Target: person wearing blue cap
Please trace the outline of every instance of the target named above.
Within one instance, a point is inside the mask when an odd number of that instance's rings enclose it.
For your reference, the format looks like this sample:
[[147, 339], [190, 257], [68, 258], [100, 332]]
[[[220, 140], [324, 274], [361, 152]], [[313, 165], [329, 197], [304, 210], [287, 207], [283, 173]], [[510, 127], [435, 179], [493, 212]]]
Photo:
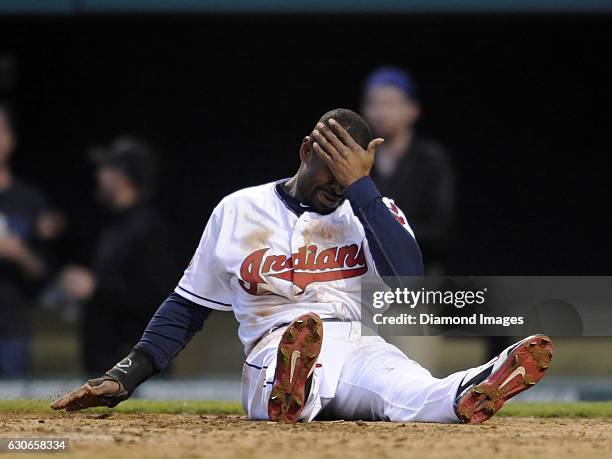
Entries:
[[382, 67], [372, 72], [365, 81], [363, 95], [362, 112], [377, 136], [385, 139], [385, 143], [379, 147], [372, 176], [381, 193], [394, 199], [398, 206], [404, 210], [417, 235], [424, 257], [426, 273], [432, 274], [444, 273], [452, 231], [451, 227], [455, 198], [453, 169], [448, 155], [439, 143], [419, 136], [415, 128], [420, 116], [421, 108], [416, 84], [409, 73], [394, 67]]

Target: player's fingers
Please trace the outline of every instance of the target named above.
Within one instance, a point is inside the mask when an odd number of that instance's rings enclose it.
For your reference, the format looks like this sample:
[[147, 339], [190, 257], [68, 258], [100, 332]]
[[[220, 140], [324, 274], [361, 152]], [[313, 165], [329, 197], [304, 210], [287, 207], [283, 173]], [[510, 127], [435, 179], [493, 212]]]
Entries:
[[380, 138], [376, 138], [370, 142], [367, 149], [368, 153], [373, 154], [371, 155], [375, 154], [376, 150], [380, 145], [384, 143], [384, 139]]
[[74, 411], [97, 406], [104, 406], [105, 404], [100, 394], [94, 393], [94, 389], [97, 389], [87, 384], [83, 387], [85, 392], [80, 396], [73, 399], [66, 407], [66, 411]]
[[66, 407], [66, 411], [75, 411], [95, 406], [100, 406], [102, 403], [95, 403], [95, 399], [88, 395], [87, 395], [82, 398], [76, 400], [71, 403]]
[[69, 393], [63, 397], [56, 401], [51, 404], [51, 408], [55, 410], [59, 410], [67, 408], [71, 404], [73, 403], [87, 394], [86, 385], [85, 385]]
[[345, 145], [352, 149], [360, 148], [359, 146], [352, 137], [337, 121], [330, 117], [329, 123], [335, 134], [342, 142]]
[[316, 127], [317, 129], [327, 140], [339, 153], [343, 155], [348, 153], [344, 151], [347, 149], [347, 145], [346, 145], [332, 132], [330, 128], [323, 123], [319, 122]]
[[314, 150], [321, 159], [329, 166], [333, 165], [334, 161], [332, 157], [328, 152], [324, 150], [318, 142], [314, 142], [313, 144], [313, 148]]
[[313, 132], [313, 136], [319, 145], [333, 158], [339, 154], [335, 147], [326, 139], [319, 130], [315, 129]]
[[63, 398], [56, 400], [55, 401], [51, 403], [50, 407], [55, 410], [59, 410], [64, 409], [67, 404], [67, 397], [63, 397]]
[[107, 406], [104, 400], [100, 397], [96, 397], [89, 395], [75, 401], [66, 407], [66, 411], [75, 411], [85, 409], [92, 407]]

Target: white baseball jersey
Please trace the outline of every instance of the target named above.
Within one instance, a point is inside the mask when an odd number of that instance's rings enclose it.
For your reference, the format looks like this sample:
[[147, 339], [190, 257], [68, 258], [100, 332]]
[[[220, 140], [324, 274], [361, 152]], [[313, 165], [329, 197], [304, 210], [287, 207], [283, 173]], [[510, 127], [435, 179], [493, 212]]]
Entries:
[[[276, 189], [277, 181], [263, 185], [240, 190], [224, 198], [214, 210], [207, 224], [197, 250], [176, 289], [176, 293], [193, 302], [215, 310], [233, 311], [239, 323], [239, 336], [247, 353], [261, 337], [275, 327], [290, 322], [302, 313], [313, 312], [324, 318], [337, 318], [356, 321], [360, 319], [361, 297], [361, 282], [365, 276], [378, 276], [363, 226], [346, 200], [332, 213], [324, 215], [308, 211], [299, 216], [287, 206]], [[384, 198], [384, 202], [398, 217], [407, 231], [412, 232], [404, 216], [391, 200]]]

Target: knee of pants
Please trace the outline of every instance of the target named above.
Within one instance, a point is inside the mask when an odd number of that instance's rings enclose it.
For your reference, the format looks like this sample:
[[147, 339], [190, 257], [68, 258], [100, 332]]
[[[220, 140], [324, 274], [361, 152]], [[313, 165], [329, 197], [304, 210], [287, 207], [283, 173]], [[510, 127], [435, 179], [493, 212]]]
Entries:
[[400, 384], [395, 386], [392, 393], [387, 395], [389, 402], [385, 404], [385, 414], [390, 420], [400, 422], [410, 421], [442, 423], [457, 423], [459, 420], [455, 412], [454, 405], [458, 383], [461, 381], [461, 375], [455, 374], [445, 378], [439, 379], [431, 377], [413, 380], [414, 385], [407, 387]]

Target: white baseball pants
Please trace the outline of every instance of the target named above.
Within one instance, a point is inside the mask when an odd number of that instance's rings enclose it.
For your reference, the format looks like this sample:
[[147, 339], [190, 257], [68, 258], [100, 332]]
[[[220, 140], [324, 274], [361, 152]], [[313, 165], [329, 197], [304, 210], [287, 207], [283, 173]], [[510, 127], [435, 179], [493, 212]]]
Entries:
[[[314, 374], [311, 391], [301, 416], [303, 420], [325, 419], [382, 420], [401, 422], [416, 421], [423, 422], [458, 423], [453, 406], [457, 390], [466, 371], [457, 372], [443, 379], [435, 378], [424, 368], [378, 336], [361, 336], [361, 324], [357, 322], [324, 322], [323, 345]], [[284, 327], [265, 336], [249, 354], [243, 367], [242, 400], [245, 411], [250, 419], [268, 419], [267, 405], [274, 379], [277, 351]]]

